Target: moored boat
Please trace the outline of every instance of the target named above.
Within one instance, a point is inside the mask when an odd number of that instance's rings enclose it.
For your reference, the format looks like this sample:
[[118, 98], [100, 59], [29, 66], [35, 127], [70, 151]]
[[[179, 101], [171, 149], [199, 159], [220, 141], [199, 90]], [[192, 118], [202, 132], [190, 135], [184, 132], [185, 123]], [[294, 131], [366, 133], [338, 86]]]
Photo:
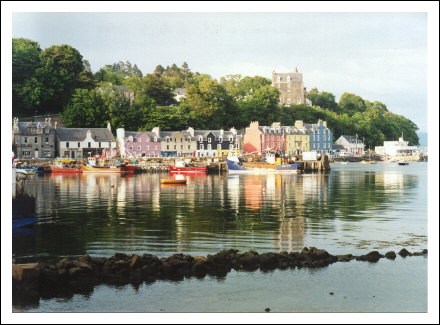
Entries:
[[281, 158], [275, 159], [274, 155], [269, 155], [265, 157], [267, 162], [245, 162], [238, 157], [234, 156], [229, 157], [226, 159], [227, 167], [229, 173], [296, 173], [301, 171], [301, 164], [297, 163], [293, 163], [281, 164]]
[[161, 179], [161, 184], [169, 185], [172, 184], [180, 184], [182, 185], [187, 183], [187, 180], [185, 179]]
[[83, 164], [85, 165], [82, 165], [82, 172], [85, 173], [124, 173], [125, 171], [125, 166], [120, 167], [114, 166], [95, 166], [87, 164]]
[[409, 165], [409, 163], [407, 161], [401, 160], [399, 162], [398, 160], [398, 165], [402, 166]]
[[174, 166], [168, 166], [169, 169], [171, 173], [204, 173], [208, 172], [208, 167], [206, 166], [197, 167], [195, 166], [188, 166], [182, 161], [177, 161]]
[[78, 161], [65, 159], [65, 160], [61, 159], [60, 160], [56, 160], [54, 165], [50, 165], [49, 167], [51, 172], [54, 173], [82, 173], [83, 171], [81, 165], [82, 163]]

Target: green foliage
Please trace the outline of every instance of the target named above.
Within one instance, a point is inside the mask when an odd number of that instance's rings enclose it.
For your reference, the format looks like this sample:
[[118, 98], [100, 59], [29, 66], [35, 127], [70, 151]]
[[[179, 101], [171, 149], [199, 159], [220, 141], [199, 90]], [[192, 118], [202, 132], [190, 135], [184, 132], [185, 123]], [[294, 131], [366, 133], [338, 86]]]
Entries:
[[354, 94], [348, 93], [344, 93], [341, 97], [338, 104], [340, 109], [341, 113], [346, 113], [351, 116], [355, 114], [357, 112], [363, 112], [366, 110], [366, 106], [365, 102], [361, 97]]
[[312, 102], [312, 105], [316, 106], [336, 112], [338, 112], [338, 105], [335, 100], [335, 96], [332, 93], [328, 92], [320, 92], [315, 88], [308, 93], [307, 98], [308, 99]]
[[22, 83], [26, 80], [34, 76], [36, 69], [41, 66], [40, 55], [42, 51], [38, 43], [28, 39], [20, 38], [12, 38], [12, 79], [13, 83]]

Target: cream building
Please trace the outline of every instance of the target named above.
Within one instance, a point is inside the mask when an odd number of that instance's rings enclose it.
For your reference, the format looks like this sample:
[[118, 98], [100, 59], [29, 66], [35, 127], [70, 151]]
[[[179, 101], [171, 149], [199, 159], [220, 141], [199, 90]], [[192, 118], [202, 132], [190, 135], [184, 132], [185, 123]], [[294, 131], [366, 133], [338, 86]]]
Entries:
[[283, 73], [272, 72], [272, 86], [278, 89], [280, 92], [279, 104], [286, 105], [305, 104], [306, 103], [305, 94], [305, 90], [303, 80], [303, 76], [301, 72], [300, 74], [296, 68], [295, 72]]

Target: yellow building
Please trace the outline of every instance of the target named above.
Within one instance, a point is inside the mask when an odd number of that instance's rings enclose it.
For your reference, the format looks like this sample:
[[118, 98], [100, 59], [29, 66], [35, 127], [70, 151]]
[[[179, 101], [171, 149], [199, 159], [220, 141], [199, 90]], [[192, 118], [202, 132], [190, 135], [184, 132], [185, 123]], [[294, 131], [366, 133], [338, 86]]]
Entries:
[[298, 129], [296, 128], [292, 130], [290, 134], [286, 134], [286, 154], [291, 155], [300, 154], [304, 152], [310, 151], [310, 135], [306, 133], [304, 129]]

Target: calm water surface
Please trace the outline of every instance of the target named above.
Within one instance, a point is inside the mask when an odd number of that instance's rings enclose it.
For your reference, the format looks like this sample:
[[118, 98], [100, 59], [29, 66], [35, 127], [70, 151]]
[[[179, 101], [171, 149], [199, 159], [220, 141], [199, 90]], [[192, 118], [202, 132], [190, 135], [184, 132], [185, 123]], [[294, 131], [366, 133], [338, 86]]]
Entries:
[[[16, 262], [28, 262], [39, 260], [50, 262], [61, 256], [110, 256], [118, 252], [167, 256], [180, 252], [193, 255], [207, 255], [226, 249], [269, 251], [299, 251], [305, 246], [324, 248], [333, 254], [363, 254], [373, 250], [384, 252], [405, 247], [411, 251], [427, 248], [427, 163], [412, 163], [408, 166], [386, 163], [371, 165], [351, 164], [333, 164], [331, 172], [324, 174], [276, 175], [211, 175], [187, 176], [187, 186], [160, 186], [160, 179], [171, 177], [167, 174], [112, 175], [54, 175], [34, 176], [26, 182], [26, 192], [36, 196], [38, 223], [29, 231], [13, 235], [13, 255]], [[293, 270], [249, 273], [232, 271], [224, 278], [185, 279], [179, 282], [158, 281], [135, 288], [130, 286], [114, 287], [104, 285], [96, 287], [93, 292], [61, 299], [40, 300], [37, 304], [16, 305], [27, 311], [123, 311], [176, 312], [188, 311], [261, 312], [267, 307], [279, 312], [380, 311], [427, 311], [427, 259], [423, 257], [398, 258], [394, 261], [382, 260], [375, 264], [357, 262], [337, 263], [320, 270]]]

